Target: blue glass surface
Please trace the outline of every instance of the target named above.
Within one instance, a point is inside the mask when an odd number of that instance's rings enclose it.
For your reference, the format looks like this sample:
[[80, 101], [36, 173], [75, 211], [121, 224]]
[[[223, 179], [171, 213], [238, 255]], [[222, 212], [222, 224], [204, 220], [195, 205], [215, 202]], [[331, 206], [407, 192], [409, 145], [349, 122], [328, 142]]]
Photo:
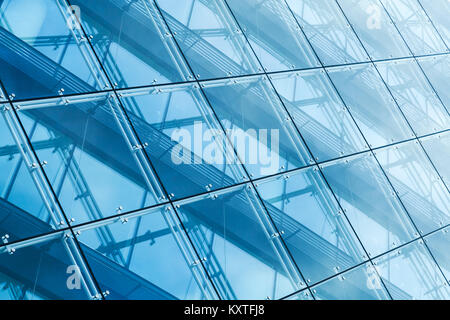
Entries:
[[224, 299], [274, 299], [281, 298], [302, 288], [305, 284], [294, 267], [267, 214], [251, 186], [248, 185], [234, 188], [228, 191], [212, 194], [180, 204], [179, 212], [190, 236], [200, 255], [204, 258], [207, 271], [215, 276], [212, 280]]
[[339, 8], [335, 1], [321, 0], [287, 0], [287, 1], [296, 18], [315, 50], [324, 65], [328, 66], [331, 65], [367, 61], [369, 59], [361, 44]]
[[381, 279], [378, 274], [375, 267], [370, 264], [365, 264], [335, 277], [320, 284], [312, 288], [312, 291], [316, 299], [325, 300], [389, 300], [390, 298]]
[[0, 48], [0, 76], [9, 95], [15, 94], [16, 99], [22, 99], [49, 96], [56, 96], [62, 93], [66, 94], [104, 90], [108, 84], [88, 45], [79, 30], [67, 28], [70, 25], [67, 19], [68, 10], [64, 4], [55, 0], [10, 0], [1, 2], [0, 13]]
[[267, 1], [241, 0], [227, 0], [228, 3], [241, 27], [249, 40], [255, 52], [266, 71], [279, 71], [312, 67], [316, 67], [320, 64], [315, 57], [313, 52], [289, 8], [284, 1], [271, 0]]
[[28, 135], [33, 129], [36, 133], [31, 137], [31, 141], [41, 162], [46, 162], [44, 169], [58, 198], [67, 214], [67, 218], [74, 224], [97, 220], [122, 212], [136, 210], [156, 203], [160, 201], [146, 182], [130, 146], [125, 139], [116, 121], [112, 106], [115, 102], [103, 97], [98, 101], [79, 103], [62, 106], [58, 105], [19, 112]]
[[151, 1], [137, 1], [130, 3], [124, 0], [111, 1], [107, 0], [86, 1], [76, 0], [70, 3], [79, 7], [82, 14], [82, 23], [87, 32], [92, 36], [91, 41], [101, 62], [113, 82], [120, 88], [147, 85], [158, 83], [178, 82], [193, 79], [181, 56], [176, 50], [176, 45], [172, 38], [166, 36], [167, 28], [163, 22], [158, 11]]
[[398, 300], [448, 300], [450, 296], [450, 292], [448, 284], [421, 239], [374, 260], [376, 268], [386, 285], [393, 299]]
[[362, 262], [364, 256], [364, 252], [351, 226], [344, 215], [339, 214], [340, 209], [336, 201], [316, 167], [292, 174], [280, 176], [258, 184], [258, 190], [265, 203], [266, 207], [279, 230], [283, 231], [285, 241], [295, 261], [299, 265], [304, 276], [309, 284], [317, 282]]
[[408, 142], [397, 146], [376, 151], [376, 155], [399, 197], [417, 227], [421, 233], [427, 233], [450, 223], [450, 195], [446, 187], [440, 178], [437, 171], [433, 167], [423, 150], [417, 141], [413, 142]]
[[414, 137], [413, 133], [390, 93], [372, 64], [354, 66], [333, 68], [329, 69], [330, 76], [337, 88], [355, 120], [371, 147], [378, 147], [384, 145], [409, 139]]
[[260, 299], [318, 300], [450, 299], [449, 229], [450, 217], [450, 99], [449, 2], [443, 0], [0, 0], [0, 299], [193, 299], [197, 300]]
[[379, 60], [383, 59], [405, 57], [410, 55], [409, 50], [395, 26], [391, 22], [390, 18], [378, 0], [337, 0], [345, 15], [367, 51], [371, 60]]
[[1, 285], [0, 294], [0, 299], [5, 300], [46, 300], [50, 299], [61, 300], [83, 300], [91, 298], [86, 290], [85, 281], [85, 277], [80, 271], [80, 267], [71, 260], [70, 251], [67, 242], [63, 237], [63, 234], [59, 234], [52, 239], [24, 247], [10, 248], [15, 250], [13, 254], [0, 247], [0, 281]]
[[323, 173], [342, 206], [344, 211], [367, 251], [370, 256], [375, 256], [418, 237], [418, 234], [392, 188], [374, 158], [369, 152], [350, 158], [328, 163], [323, 167]]
[[263, 76], [236, 80], [231, 83], [223, 81], [203, 84], [205, 93], [213, 109], [223, 126], [228, 131], [228, 135], [240, 158], [252, 177], [261, 177], [304, 166], [310, 161], [310, 156], [289, 115], [267, 78]]
[[314, 70], [273, 76], [273, 82], [276, 89], [282, 99], [284, 104], [294, 119], [294, 122], [308, 145], [312, 153], [317, 161], [324, 161], [340, 157], [365, 150], [368, 148], [355, 123], [327, 77], [324, 71]]
[[234, 76], [261, 72], [262, 68], [240, 29], [234, 20], [232, 14], [222, 0], [205, 1], [195, 0], [188, 0], [181, 2], [177, 0], [156, 0], [167, 23], [182, 51], [186, 57], [197, 79], [203, 79]]

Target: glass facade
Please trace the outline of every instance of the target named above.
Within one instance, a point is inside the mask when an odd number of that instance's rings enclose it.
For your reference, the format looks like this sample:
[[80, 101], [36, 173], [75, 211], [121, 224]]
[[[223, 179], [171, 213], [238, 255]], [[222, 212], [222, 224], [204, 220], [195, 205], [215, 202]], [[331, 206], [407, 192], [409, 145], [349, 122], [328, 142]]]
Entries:
[[0, 299], [193, 299], [197, 300], [272, 299], [304, 300], [341, 299], [450, 299], [450, 92], [448, 88], [450, 69], [450, 6], [446, 0], [0, 0]]

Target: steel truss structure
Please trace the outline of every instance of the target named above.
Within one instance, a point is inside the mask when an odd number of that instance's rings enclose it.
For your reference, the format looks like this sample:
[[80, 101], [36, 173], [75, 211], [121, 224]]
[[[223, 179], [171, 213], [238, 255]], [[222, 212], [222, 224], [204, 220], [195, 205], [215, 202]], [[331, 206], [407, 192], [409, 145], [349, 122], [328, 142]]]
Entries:
[[[449, 1], [443, 0], [0, 0], [0, 236], [0, 299], [450, 299], [450, 193], [450, 111]], [[278, 158], [277, 166], [249, 162], [249, 149], [243, 150], [227, 132], [239, 129], [251, 141], [250, 131], [264, 129], [279, 132], [279, 144], [275, 149], [272, 135], [253, 144]], [[210, 163], [195, 143], [174, 141], [173, 135], [180, 130], [203, 137], [208, 128], [216, 134], [208, 140], [223, 163]]]

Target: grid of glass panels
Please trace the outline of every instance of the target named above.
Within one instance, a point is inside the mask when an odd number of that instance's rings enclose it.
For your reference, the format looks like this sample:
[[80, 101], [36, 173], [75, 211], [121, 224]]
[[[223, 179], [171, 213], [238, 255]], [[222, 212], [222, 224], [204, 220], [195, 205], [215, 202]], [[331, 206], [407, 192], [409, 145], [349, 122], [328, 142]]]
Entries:
[[449, 225], [450, 221], [450, 127], [448, 2], [443, 0], [99, 0], [0, 0], [0, 299], [450, 299]]

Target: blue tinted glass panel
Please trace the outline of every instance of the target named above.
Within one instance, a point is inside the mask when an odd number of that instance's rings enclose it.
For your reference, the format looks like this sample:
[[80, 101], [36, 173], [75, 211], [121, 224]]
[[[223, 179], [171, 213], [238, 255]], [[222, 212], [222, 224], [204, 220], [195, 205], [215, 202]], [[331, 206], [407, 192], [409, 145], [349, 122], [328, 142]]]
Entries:
[[430, 158], [432, 162], [437, 169], [442, 179], [448, 188], [450, 185], [450, 168], [448, 164], [448, 160], [450, 159], [450, 134], [448, 131], [447, 133], [433, 136], [426, 138], [420, 140], [426, 152]]
[[365, 61], [369, 60], [368, 57], [356, 36], [339, 9], [335, 1], [321, 0], [287, 0], [287, 2], [305, 33], [318, 55], [324, 65], [331, 65]]
[[82, 13], [82, 23], [88, 33], [93, 36], [91, 41], [102, 63], [112, 80], [120, 88], [171, 82], [176, 82], [188, 80], [192, 78], [185, 63], [176, 49], [176, 45], [171, 37], [165, 35], [168, 31], [152, 1], [141, 0], [130, 3], [124, 0], [104, 0], [88, 1], [74, 0], [70, 4], [79, 6]]
[[122, 212], [139, 209], [157, 202], [156, 195], [148, 186], [142, 174], [136, 157], [136, 153], [132, 153], [130, 146], [125, 139], [115, 119], [116, 105], [115, 101], [108, 99], [104, 96], [100, 96], [97, 101], [75, 103], [67, 105], [56, 105], [28, 110], [24, 110], [19, 114], [29, 135], [34, 127], [36, 132], [32, 137], [31, 141], [41, 162], [46, 162], [44, 169], [69, 219], [76, 224], [96, 220]]
[[412, 60], [406, 60], [404, 61], [399, 61], [383, 63], [377, 63], [377, 67], [392, 93], [408, 121], [417, 135], [420, 136], [450, 128], [450, 117], [442, 103], [438, 98], [416, 62]]
[[446, 0], [442, 0], [426, 1], [420, 0], [419, 3], [420, 3], [430, 19], [431, 19], [438, 32], [446, 42], [447, 48], [450, 44], [450, 22], [448, 18], [448, 12], [450, 12], [450, 3]]
[[367, 149], [364, 140], [346, 108], [336, 93], [324, 71], [315, 70], [298, 73], [285, 74], [278, 76], [272, 76], [274, 85], [297, 126], [315, 158], [319, 161], [323, 161], [362, 151]]
[[382, 0], [382, 2], [414, 55], [421, 55], [444, 52], [447, 51], [445, 44], [439, 36], [432, 24], [420, 6], [417, 0]]
[[186, 85], [181, 87], [161, 88], [153, 89], [145, 94], [130, 95], [123, 93], [122, 101], [135, 128], [142, 141], [148, 144], [146, 150], [163, 184], [172, 198], [182, 198], [229, 186], [243, 181], [245, 173], [217, 120], [214, 116], [202, 93], [196, 85]]
[[[28, 163], [24, 161], [21, 151], [25, 146], [20, 142], [16, 142], [11, 133], [11, 129], [12, 120], [4, 113], [0, 118], [0, 229], [1, 236], [7, 235], [7, 241], [11, 242], [49, 232], [59, 227], [60, 218], [55, 221], [53, 212], [49, 213], [50, 206], [46, 206], [39, 189], [39, 184], [34, 180], [31, 172], [28, 167]], [[35, 131], [33, 128], [30, 133], [31, 138], [34, 135]], [[1, 108], [7, 107], [0, 105]], [[15, 135], [17, 131], [13, 131]]]
[[313, 293], [316, 299], [323, 300], [388, 300], [390, 298], [375, 268], [370, 264], [365, 264], [335, 277], [319, 285], [312, 288]]
[[75, 28], [70, 30], [66, 19], [68, 11], [65, 5], [55, 0], [8, 0], [1, 3], [0, 11], [1, 15], [0, 20], [0, 76], [9, 94], [13, 94], [20, 99], [47, 96], [56, 96], [63, 92], [68, 93], [90, 92], [105, 89], [107, 83], [86, 41], [81, 40], [82, 33]]
[[332, 189], [335, 193], [352, 225], [369, 254], [374, 256], [396, 247], [401, 244], [409, 241], [418, 236], [406, 213], [396, 197], [393, 191], [374, 158], [368, 153], [353, 158], [341, 160], [325, 165], [323, 169], [324, 174]]
[[250, 173], [255, 177], [268, 175], [303, 166], [311, 160], [308, 153], [289, 116], [266, 77], [253, 77], [232, 81], [234, 82], [222, 81], [205, 83], [205, 93], [214, 111], [220, 120], [235, 148], [240, 158]]
[[277, 71], [319, 66], [319, 62], [316, 60], [315, 56], [291, 12], [284, 1], [273, 0], [265, 1], [243, 0], [233, 0], [227, 1], [231, 8], [241, 27], [245, 33], [262, 64], [267, 71]]
[[420, 299], [425, 300], [431, 299], [436, 300], [446, 300], [450, 298], [450, 291], [445, 279], [439, 270], [422, 241], [420, 240], [385, 255], [375, 260], [376, 268], [386, 285], [393, 299], [400, 300]]
[[0, 294], [0, 299], [5, 300], [85, 300], [91, 298], [88, 292], [85, 284], [87, 280], [85, 274], [81, 272], [81, 266], [74, 263], [71, 257], [74, 249], [67, 243], [73, 239], [65, 240], [62, 233], [51, 237], [51, 240], [32, 241], [24, 245], [8, 248], [15, 251], [12, 254], [3, 248], [0, 248], [0, 281], [1, 285]]
[[160, 7], [167, 23], [170, 28], [194, 72], [196, 77], [201, 79], [233, 76], [261, 72], [262, 69], [228, 8], [222, 0], [205, 1], [195, 0], [188, 0], [180, 2], [179, 0], [158, 0], [157, 3]]
[[423, 150], [417, 142], [409, 142], [392, 148], [388, 148], [376, 151], [376, 155], [399, 197], [416, 225], [422, 233], [427, 233], [450, 222], [450, 194], [427, 158]]
[[370, 57], [374, 60], [403, 57], [411, 55], [409, 51], [397, 30], [386, 13], [382, 5], [376, 0], [337, 0], [355, 31], [365, 47]]
[[342, 67], [329, 69], [330, 75], [339, 92], [364, 135], [372, 147], [377, 147], [391, 143], [408, 139], [414, 137], [413, 133], [404, 118], [379, 75], [372, 65]]
[[450, 55], [445, 55], [443, 56], [439, 56], [428, 58], [420, 58], [419, 61], [423, 69], [429, 80], [446, 107], [448, 112], [450, 112], [450, 92], [448, 89], [448, 84], [450, 80]]
[[450, 277], [450, 252], [448, 249], [450, 245], [450, 226], [444, 229], [434, 233], [431, 235], [425, 238], [426, 243], [431, 252], [433, 256], [436, 260], [448, 281], [449, 281]]
[[224, 299], [272, 299], [281, 298], [302, 288], [304, 284], [288, 255], [286, 250], [257, 197], [249, 186], [241, 186], [181, 203], [179, 210], [189, 235], [205, 263], [208, 272], [214, 275], [213, 281]]
[[306, 279], [308, 283], [314, 283], [333, 275], [337, 272], [347, 269], [362, 261], [364, 252], [358, 240], [344, 215], [339, 214], [340, 209], [336, 201], [316, 167], [287, 176], [283, 175], [262, 183], [258, 183], [258, 190], [268, 210], [278, 229], [284, 232], [284, 238], [293, 257]]
[[103, 291], [109, 290], [108, 299], [130, 299], [139, 300], [143, 299], [160, 300], [187, 299], [205, 299], [202, 290], [204, 283], [195, 281], [194, 270], [203, 266], [190, 267], [194, 260], [190, 261], [184, 257], [177, 241], [182, 237], [180, 224], [174, 222], [166, 208], [150, 210], [147, 214], [134, 217], [123, 217], [87, 230], [82, 230], [79, 239], [82, 245], [82, 249]]

